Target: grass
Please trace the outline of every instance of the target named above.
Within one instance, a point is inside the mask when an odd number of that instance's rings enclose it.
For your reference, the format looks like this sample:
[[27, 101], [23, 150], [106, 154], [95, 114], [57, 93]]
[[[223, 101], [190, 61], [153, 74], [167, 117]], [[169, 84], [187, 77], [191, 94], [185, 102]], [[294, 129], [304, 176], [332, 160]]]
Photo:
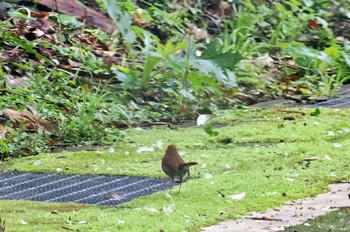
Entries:
[[[348, 152], [350, 148], [348, 117], [350, 110], [321, 109], [321, 114], [317, 116], [309, 116], [315, 109], [284, 109], [280, 108], [266, 109], [247, 108], [218, 112], [212, 123], [220, 123], [223, 127], [215, 128], [219, 133], [217, 137], [207, 136], [202, 128], [181, 128], [171, 129], [163, 127], [141, 130], [130, 130], [124, 142], [115, 147], [115, 152], [102, 151], [47, 154], [10, 160], [0, 166], [2, 170], [10, 170], [44, 172], [57, 172], [58, 167], [61, 173], [139, 175], [165, 177], [160, 168], [160, 160], [167, 144], [175, 143], [186, 161], [196, 161], [200, 164], [192, 169], [192, 180], [184, 184], [180, 194], [166, 195], [167, 191], [136, 199], [117, 207], [102, 207], [72, 204], [63, 204], [16, 201], [1, 201], [0, 217], [6, 220], [8, 231], [62, 231], [62, 226], [81, 231], [198, 231], [202, 226], [214, 224], [221, 220], [235, 218], [253, 211], [260, 211], [281, 205], [287, 201], [314, 195], [326, 191], [328, 183], [350, 178], [349, 168], [350, 156]], [[156, 151], [138, 153], [137, 150], [143, 146], [153, 146]], [[246, 192], [246, 197], [240, 200], [232, 200], [229, 196]], [[165, 145], [160, 149], [155, 146], [160, 140]], [[303, 160], [310, 157], [320, 158], [311, 162]], [[25, 226], [21, 221], [29, 222]], [[168, 212], [169, 207], [173, 212]], [[60, 212], [52, 214], [56, 210]]]
[[341, 209], [334, 211], [325, 215], [317, 217], [313, 220], [309, 220], [304, 223], [305, 224], [293, 226], [286, 228], [285, 229], [286, 232], [311, 232], [315, 231], [319, 232], [340, 231], [350, 231], [350, 226], [349, 222], [350, 218], [349, 210], [347, 209]]

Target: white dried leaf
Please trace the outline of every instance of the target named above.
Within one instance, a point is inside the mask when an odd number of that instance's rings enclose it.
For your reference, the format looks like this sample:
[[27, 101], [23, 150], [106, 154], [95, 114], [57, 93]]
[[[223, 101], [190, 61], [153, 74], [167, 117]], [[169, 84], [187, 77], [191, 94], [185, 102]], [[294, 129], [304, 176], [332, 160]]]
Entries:
[[237, 194], [228, 196], [229, 199], [234, 200], [240, 200], [244, 198], [246, 194], [246, 192], [244, 192]]
[[125, 199], [126, 198], [122, 195], [116, 194], [117, 193], [112, 193], [110, 194], [109, 195], [109, 199], [112, 200], [116, 200], [117, 201]]
[[158, 210], [152, 207], [148, 207], [150, 208], [145, 208], [146, 211], [153, 213], [158, 213]]
[[328, 134], [328, 136], [335, 136], [335, 132], [333, 131], [329, 131]]
[[205, 177], [206, 179], [210, 179], [213, 178], [213, 175], [209, 173], [205, 173]]
[[110, 147], [108, 151], [110, 153], [114, 153], [115, 151], [116, 150], [112, 147]]
[[172, 198], [172, 195], [169, 193], [167, 193], [165, 194], [166, 198]]
[[202, 52], [200, 50], [196, 50], [195, 53], [196, 57], [197, 55], [198, 57], [202, 55]]
[[325, 154], [324, 159], [329, 160], [331, 160], [331, 157], [327, 155], [326, 156]]
[[295, 181], [295, 179], [291, 178], [287, 178], [288, 181], [291, 182]]
[[265, 66], [269, 67], [273, 67], [274, 65], [274, 60], [267, 54], [265, 54], [261, 56], [256, 58], [255, 60], [255, 64], [261, 67], [265, 67]]
[[339, 143], [334, 143], [334, 145], [333, 143], [334, 147], [339, 148], [343, 146]]
[[143, 146], [141, 148], [140, 146], [137, 150], [137, 153], [148, 152], [154, 152], [154, 148], [151, 146], [152, 147]]
[[58, 167], [59, 168], [56, 168], [57, 173], [58, 172], [62, 172], [63, 169]]
[[185, 222], [188, 223], [190, 222], [191, 218], [190, 216], [186, 215], [183, 216], [186, 218]]
[[163, 207], [163, 211], [167, 214], [169, 214], [173, 212], [173, 208], [176, 206], [174, 204], [170, 204], [172, 205], [166, 206]]
[[200, 167], [202, 168], [206, 168], [207, 164], [205, 163]]
[[28, 224], [28, 222], [27, 222], [22, 219], [21, 218], [20, 223], [24, 225]]
[[124, 224], [126, 222], [123, 220], [118, 220], [117, 223], [120, 224]]
[[77, 222], [79, 223], [77, 224], [87, 224], [89, 222], [86, 220], [82, 220]]
[[163, 147], [164, 142], [163, 144], [163, 142], [159, 140], [158, 142], [157, 140], [156, 146], [157, 148], [162, 149]]
[[41, 165], [41, 161], [39, 160], [36, 161], [32, 164], [35, 165], [37, 165], [35, 166]]
[[95, 172], [96, 171], [99, 169], [97, 165], [95, 164], [93, 164], [93, 168]]
[[197, 126], [205, 125], [208, 120], [209, 120], [211, 116], [207, 114], [203, 114], [203, 115], [198, 116], [196, 123], [197, 123]]

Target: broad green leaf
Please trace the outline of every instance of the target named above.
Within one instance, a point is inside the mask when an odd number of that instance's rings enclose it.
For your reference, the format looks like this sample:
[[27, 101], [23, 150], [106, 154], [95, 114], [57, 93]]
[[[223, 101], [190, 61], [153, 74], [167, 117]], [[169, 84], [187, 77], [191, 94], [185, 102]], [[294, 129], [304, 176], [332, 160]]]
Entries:
[[132, 23], [131, 17], [125, 12], [123, 12], [119, 5], [117, 0], [103, 0], [103, 2], [107, 9], [108, 15], [110, 16], [122, 35], [124, 40], [129, 43], [133, 43], [136, 39], [136, 35], [134, 31], [133, 31], [131, 27]]
[[190, 100], [195, 100], [195, 98], [192, 93], [191, 94], [188, 90], [184, 89], [181, 89], [180, 92], [184, 97]]
[[236, 81], [232, 73], [229, 73], [229, 76], [224, 72], [222, 68], [217, 65], [216, 63], [211, 60], [199, 59], [191, 58], [193, 59], [189, 59], [189, 62], [193, 68], [195, 68], [205, 74], [209, 76], [211, 75], [209, 74], [214, 74], [215, 78], [219, 81], [230, 87], [236, 87]]
[[220, 90], [220, 88], [218, 82], [213, 78], [212, 77], [199, 72], [191, 72], [188, 74], [188, 78], [192, 85], [192, 89], [196, 92], [200, 92], [205, 90], [207, 88], [211, 89], [211, 90], [219, 92]]
[[209, 124], [205, 126], [204, 129], [204, 130], [208, 135], [213, 136], [218, 136], [219, 132], [213, 129], [213, 126], [210, 124]]
[[320, 115], [321, 112], [319, 108], [317, 108], [312, 112], [311, 111], [310, 116], [316, 116]]
[[144, 67], [141, 78], [141, 87], [146, 87], [151, 79], [152, 79], [151, 73], [154, 69], [155, 67], [160, 61], [162, 57], [159, 54], [155, 56], [148, 56], [145, 61], [144, 63]]
[[334, 46], [331, 46], [327, 48], [324, 51], [328, 56], [334, 59], [336, 59], [340, 56], [340, 52], [338, 48]]
[[233, 69], [235, 65], [243, 59], [243, 57], [238, 53], [223, 53], [221, 54], [214, 54], [211, 56], [201, 56], [200, 58], [207, 60], [209, 60], [214, 63], [220, 67], [224, 69], [226, 68], [229, 69]]
[[349, 54], [345, 53], [347, 52], [342, 51], [340, 52], [344, 59], [346, 64], [347, 64], [348, 67], [350, 67], [350, 58]]
[[207, 45], [206, 49], [205, 49], [200, 57], [202, 59], [210, 60], [223, 69], [233, 69], [235, 65], [243, 59], [243, 58], [240, 53], [220, 53], [218, 48], [222, 47], [221, 41], [219, 39], [215, 39]]

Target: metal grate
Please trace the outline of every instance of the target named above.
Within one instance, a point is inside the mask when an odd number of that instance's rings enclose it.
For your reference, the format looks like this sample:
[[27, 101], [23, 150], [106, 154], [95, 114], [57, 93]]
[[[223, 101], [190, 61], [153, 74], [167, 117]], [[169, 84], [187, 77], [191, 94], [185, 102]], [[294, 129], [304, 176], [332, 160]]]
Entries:
[[289, 102], [284, 104], [287, 106], [292, 107], [296, 107], [315, 108], [350, 108], [350, 85], [346, 85], [342, 91], [340, 92], [338, 96], [330, 99], [326, 101], [315, 103], [317, 104], [300, 104], [293, 102]]
[[308, 105], [304, 107], [313, 108], [317, 107], [330, 108], [350, 108], [350, 97], [343, 97], [343, 96], [341, 97], [334, 98], [332, 99], [324, 102], [316, 103], [318, 104]]
[[318, 103], [315, 107], [335, 108], [350, 108], [350, 85], [344, 85], [342, 91], [340, 91], [339, 96], [334, 98], [327, 101]]
[[86, 204], [93, 204], [114, 206], [131, 200], [138, 197], [152, 194], [152, 193], [171, 188], [172, 184], [168, 179], [143, 177], [118, 176], [104, 175], [77, 175], [55, 174], [31, 173], [0, 173], [0, 199], [17, 199], [50, 202], [70, 202]]

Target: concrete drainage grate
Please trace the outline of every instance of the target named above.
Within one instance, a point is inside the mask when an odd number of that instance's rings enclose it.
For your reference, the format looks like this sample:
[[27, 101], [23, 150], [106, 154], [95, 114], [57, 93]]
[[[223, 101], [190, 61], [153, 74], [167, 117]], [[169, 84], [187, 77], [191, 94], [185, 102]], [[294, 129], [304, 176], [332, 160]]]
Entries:
[[171, 188], [172, 184], [168, 179], [143, 177], [120, 176], [102, 175], [77, 175], [55, 174], [31, 173], [19, 173], [15, 172], [3, 173], [0, 172], [0, 199], [15, 199], [50, 202], [70, 202], [86, 204], [91, 204], [115, 206], [141, 196], [149, 195], [153, 193]]
[[[301, 105], [301, 106], [305, 107], [310, 108], [350, 108], [350, 85], [346, 85], [343, 90], [338, 94], [340, 95], [336, 97], [323, 102], [320, 102], [315, 104]], [[301, 107], [300, 106], [300, 105], [297, 106]]]
[[327, 101], [318, 103], [313, 105], [308, 105], [304, 107], [313, 108], [318, 108], [316, 107], [323, 108], [350, 108], [350, 97], [338, 97]]

